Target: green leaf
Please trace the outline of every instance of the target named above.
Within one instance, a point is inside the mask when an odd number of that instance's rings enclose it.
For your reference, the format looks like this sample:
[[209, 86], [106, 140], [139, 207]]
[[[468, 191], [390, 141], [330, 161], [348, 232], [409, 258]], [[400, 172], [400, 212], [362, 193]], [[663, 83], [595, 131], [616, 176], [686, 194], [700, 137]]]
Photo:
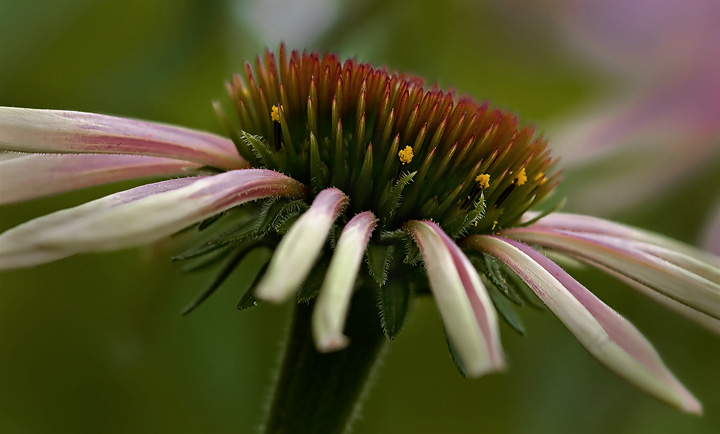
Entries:
[[518, 314], [517, 314], [512, 306], [502, 294], [501, 296], [501, 291], [492, 287], [494, 285], [488, 285], [488, 293], [497, 311], [504, 320], [516, 331], [521, 335], [525, 336], [525, 328], [523, 323]]
[[171, 258], [171, 261], [181, 261], [196, 258], [226, 247], [225, 245], [205, 243], [187, 250], [184, 252]]
[[405, 245], [406, 249], [406, 254], [403, 262], [410, 265], [416, 265], [422, 258], [421, 252], [419, 248], [416, 243], [412, 242]]
[[378, 288], [380, 313], [383, 330], [387, 338], [392, 341], [397, 337], [406, 321], [409, 309], [411, 293], [409, 287], [405, 281], [395, 279], [391, 281], [386, 285]]
[[259, 165], [260, 161], [240, 138], [235, 127], [232, 124], [218, 101], [212, 101], [213, 108], [223, 126], [232, 140], [239, 154], [253, 166], [257, 167]]
[[468, 212], [456, 218], [442, 227], [447, 228], [447, 233], [451, 238], [455, 239], [466, 233], [478, 221], [484, 217], [486, 210], [486, 202], [482, 192], [480, 198], [473, 204], [473, 208]]
[[452, 343], [447, 335], [447, 333], [445, 330], [445, 335], [446, 341], [451, 358], [461, 375], [465, 378], [467, 378], [466, 371], [463, 364]]
[[238, 248], [232, 255], [228, 257], [221, 267], [219, 271], [213, 278], [207, 287], [182, 311], [182, 315], [187, 315], [204, 301], [221, 286], [229, 276], [232, 273], [249, 251], [245, 248]]
[[511, 286], [520, 297], [531, 306], [543, 312], [546, 308], [544, 304], [532, 290], [527, 285], [521, 278], [506, 266], [503, 263], [503, 268], [507, 270], [506, 275], [510, 281]]
[[316, 297], [325, 278], [325, 275], [330, 261], [330, 257], [327, 253], [323, 255], [314, 266], [310, 272], [310, 273], [301, 286], [297, 297], [299, 302], [304, 303], [309, 301]]
[[259, 280], [263, 277], [268, 266], [270, 258], [272, 257], [273, 251], [268, 248], [259, 248], [254, 251], [259, 259], [260, 266], [253, 280], [246, 290], [240, 298], [237, 304], [237, 309], [242, 311], [255, 306], [260, 302], [254, 297], [254, 289]]
[[401, 197], [404, 189], [410, 183], [417, 173], [415, 170], [414, 172], [408, 173], [401, 177], [390, 191], [383, 194], [380, 200], [381, 205], [380, 206], [381, 211], [378, 215], [392, 215], [399, 206]]
[[369, 273], [380, 288], [386, 283], [389, 268], [391, 261], [394, 248], [392, 245], [385, 245], [373, 243], [372, 242], [368, 244], [366, 251], [366, 262], [368, 267]]
[[514, 281], [508, 283], [508, 271], [503, 268], [497, 259], [490, 255], [482, 253], [483, 264], [486, 271], [485, 275], [497, 288], [504, 296], [517, 305], [522, 305], [523, 303], [514, 287]]
[[277, 162], [276, 157], [274, 153], [264, 142], [262, 137], [253, 135], [243, 131], [242, 135], [244, 139], [253, 149], [257, 155], [262, 161], [265, 167], [270, 168], [277, 168]]
[[[241, 311], [248, 309], [257, 305], [260, 302], [253, 296], [254, 284], [248, 288], [238, 301], [237, 305], [237, 309]], [[262, 275], [264, 272], [267, 267], [265, 266], [262, 270]]]
[[206, 219], [199, 223], [198, 227], [198, 231], [202, 231], [206, 229], [216, 222], [226, 214], [226, 212], [222, 212], [217, 214], [216, 214]]
[[236, 244], [243, 241], [253, 234], [260, 218], [260, 212], [254, 210], [231, 219], [236, 223], [231, 228], [224, 231], [209, 240], [208, 243], [213, 244], [225, 245]]
[[307, 204], [302, 200], [294, 200], [290, 201], [283, 199], [278, 199], [269, 203], [261, 210], [255, 230], [255, 233], [259, 236], [264, 235], [271, 231], [274, 231], [281, 234], [286, 232], [289, 227], [282, 229], [286, 226], [289, 219], [296, 217], [308, 208]]
[[217, 264], [227, 257], [225, 253], [226, 252], [218, 251], [214, 254], [210, 254], [202, 256], [198, 260], [191, 263], [187, 264], [180, 269], [181, 272], [186, 273], [191, 273], [203, 270], [209, 267], [213, 266]]
[[365, 209], [369, 198], [373, 188], [373, 150], [372, 143], [370, 143], [366, 150], [362, 166], [357, 179], [354, 184], [355, 190], [353, 197], [354, 208], [359, 210], [361, 209]]
[[312, 191], [316, 194], [327, 186], [329, 180], [327, 179], [329, 172], [325, 163], [321, 160], [318, 142], [314, 134], [311, 131], [310, 136], [310, 169], [311, 185]]
[[405, 254], [403, 262], [407, 264], [414, 265], [420, 261], [421, 257], [421, 253], [411, 235], [403, 229], [399, 229], [391, 231], [384, 231], [380, 233], [380, 240], [386, 242], [401, 242], [404, 247]]

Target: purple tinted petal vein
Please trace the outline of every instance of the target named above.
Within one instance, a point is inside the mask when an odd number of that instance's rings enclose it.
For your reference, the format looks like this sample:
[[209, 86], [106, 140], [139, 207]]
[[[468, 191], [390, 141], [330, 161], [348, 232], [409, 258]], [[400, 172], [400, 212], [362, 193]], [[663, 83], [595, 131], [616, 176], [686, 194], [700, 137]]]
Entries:
[[501, 357], [495, 352], [495, 348], [493, 344], [496, 340], [491, 325], [485, 311], [490, 306], [485, 306], [474, 289], [474, 285], [468, 272], [468, 267], [473, 267], [470, 262], [462, 251], [455, 243], [436, 223], [429, 221], [423, 221], [427, 224], [439, 235], [450, 253], [464, 288], [472, 307], [477, 323], [483, 334], [488, 345], [494, 363], [502, 363]]
[[657, 375], [667, 378], [664, 367], [657, 365], [657, 353], [645, 340], [635, 328], [616, 312], [610, 308], [568, 274], [559, 266], [545, 256], [526, 245], [517, 241], [500, 237], [495, 237], [519, 249], [547, 271], [580, 302], [605, 330], [613, 341], [617, 343], [621, 348]]

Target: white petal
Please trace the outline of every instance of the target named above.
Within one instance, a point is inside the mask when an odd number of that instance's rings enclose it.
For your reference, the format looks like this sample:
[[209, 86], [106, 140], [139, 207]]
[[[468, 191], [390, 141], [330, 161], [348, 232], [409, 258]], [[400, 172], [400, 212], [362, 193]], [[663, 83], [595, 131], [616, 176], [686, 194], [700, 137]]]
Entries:
[[637, 330], [634, 326], [606, 305], [549, 259], [528, 246], [517, 241], [491, 236], [472, 236], [467, 239], [467, 245], [486, 251], [501, 260], [523, 279], [523, 280], [567, 327], [590, 353], [610, 369], [653, 396], [681, 410], [692, 413], [701, 413], [701, 405], [668, 370], [652, 346]]
[[26, 155], [0, 162], [0, 204], [4, 204], [27, 200], [82, 188], [124, 180], [157, 175], [179, 175], [186, 174], [193, 169], [200, 168], [201, 164], [169, 158], [135, 155], [86, 154], [34, 154]]
[[495, 310], [477, 273], [460, 249], [455, 244], [435, 223], [424, 221], [410, 221], [405, 225], [411, 232], [422, 253], [431, 289], [442, 318], [448, 337], [455, 348], [467, 374], [473, 377], [504, 368], [504, 363]]
[[342, 334], [358, 271], [369, 239], [378, 221], [371, 212], [367, 211], [357, 215], [347, 223], [340, 236], [317, 300], [313, 311], [312, 324], [313, 336], [318, 350], [322, 352], [336, 351], [344, 348], [348, 342], [348, 338]]
[[274, 302], [282, 302], [295, 292], [307, 276], [320, 254], [333, 224], [337, 216], [348, 201], [348, 197], [337, 188], [329, 188], [320, 192], [316, 197], [312, 205], [294, 224], [279, 244], [264, 276], [256, 290], [256, 298]]
[[0, 107], [0, 149], [24, 152], [135, 154], [167, 157], [196, 162], [224, 169], [237, 169], [249, 167], [249, 164], [240, 157], [232, 141], [212, 134], [169, 125], [97, 114], [67, 111], [27, 109], [22, 108]]
[[276, 172], [262, 169], [247, 169], [227, 172], [210, 177], [184, 178], [146, 185], [112, 195], [72, 208], [47, 215], [15, 227], [0, 235], [0, 269], [26, 267], [52, 261], [83, 252], [108, 251], [156, 241], [201, 220], [237, 205], [260, 198], [278, 195], [296, 197], [303, 195], [304, 187], [296, 181]]
[[[703, 275], [713, 278], [713, 272], [710, 267], [704, 269], [696, 263], [695, 268], [704, 274], [700, 276], [670, 261], [682, 262], [670, 254], [665, 258], [655, 256], [651, 252], [667, 253], [663, 249], [650, 246], [642, 250], [635, 247], [637, 243], [633, 241], [599, 234], [556, 230], [532, 227], [504, 230], [503, 235], [529, 243], [539, 245], [570, 254], [578, 259], [598, 263], [654, 289], [686, 305], [715, 318], [720, 318], [720, 284], [706, 278]], [[687, 263], [692, 262], [692, 258], [687, 258]]]

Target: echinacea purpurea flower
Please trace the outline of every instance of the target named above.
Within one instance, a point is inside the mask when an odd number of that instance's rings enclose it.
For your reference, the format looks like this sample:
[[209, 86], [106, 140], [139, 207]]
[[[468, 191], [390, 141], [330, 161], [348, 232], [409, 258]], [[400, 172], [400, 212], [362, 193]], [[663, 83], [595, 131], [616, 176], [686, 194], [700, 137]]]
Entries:
[[[544, 140], [530, 127], [521, 127], [515, 116], [432, 87], [426, 91], [420, 78], [395, 74], [350, 60], [343, 63], [334, 55], [292, 52], [289, 57], [281, 46], [278, 59], [270, 52], [227, 85], [237, 116], [231, 120], [219, 105], [215, 107], [232, 140], [176, 127], [86, 113], [0, 108], [0, 147], [20, 153], [0, 163], [1, 204], [138, 176], [195, 175], [145, 185], [30, 221], [0, 235], [0, 269], [33, 266], [82, 252], [112, 250], [157, 240], [196, 224], [202, 243], [177, 258], [197, 260], [196, 268], [221, 262], [219, 275], [197, 301], [204, 300], [248, 253], [263, 249], [274, 252], [239, 305], [243, 309], [261, 300], [281, 302], [295, 296], [310, 306], [298, 305], [267, 431], [288, 421], [287, 408], [304, 405], [309, 408], [339, 392], [352, 404], [358, 397], [383, 334], [393, 340], [401, 330], [412, 296], [431, 292], [442, 317], [450, 348], [461, 372], [471, 377], [505, 368], [496, 311], [519, 331], [523, 327], [507, 301], [519, 304], [538, 296], [600, 362], [653, 396], [684, 411], [700, 413], [701, 405], [673, 376], [644, 337], [634, 327], [541, 253], [538, 247], [575, 258], [606, 271], [716, 332], [720, 331], [720, 259], [663, 237], [598, 219], [559, 213], [535, 214], [528, 211], [548, 197], [561, 178]], [[339, 415], [329, 431], [343, 429], [350, 417], [351, 405]], [[213, 225], [225, 225], [220, 232], [206, 237], [204, 230]], [[349, 362], [363, 364], [355, 373], [345, 368]], [[342, 377], [341, 386], [327, 384]]]

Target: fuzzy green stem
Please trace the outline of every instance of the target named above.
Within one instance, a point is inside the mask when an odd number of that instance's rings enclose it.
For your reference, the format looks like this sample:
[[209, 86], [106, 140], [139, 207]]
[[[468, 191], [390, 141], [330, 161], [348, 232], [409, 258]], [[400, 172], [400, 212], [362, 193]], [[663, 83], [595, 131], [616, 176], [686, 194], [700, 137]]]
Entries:
[[345, 332], [350, 339], [350, 345], [342, 351], [326, 354], [318, 353], [315, 348], [310, 327], [314, 302], [297, 305], [293, 317], [282, 364], [275, 388], [271, 407], [267, 417], [264, 434], [318, 434], [340, 434], [346, 431], [361, 400], [373, 367], [378, 360], [385, 340], [380, 323], [373, 291], [363, 287], [354, 297]]

